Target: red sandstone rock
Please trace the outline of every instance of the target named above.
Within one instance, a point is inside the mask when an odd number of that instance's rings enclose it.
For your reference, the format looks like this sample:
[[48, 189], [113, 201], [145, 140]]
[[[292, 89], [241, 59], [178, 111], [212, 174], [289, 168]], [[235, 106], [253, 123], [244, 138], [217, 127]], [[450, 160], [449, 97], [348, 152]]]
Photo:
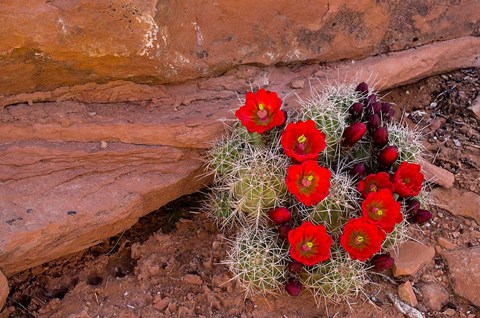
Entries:
[[0, 201], [3, 205], [0, 214], [0, 267], [7, 276], [67, 254], [82, 250], [131, 226], [142, 216], [180, 196], [197, 190], [203, 186], [206, 180], [200, 177], [204, 172], [199, 154], [196, 150], [159, 146], [131, 145], [111, 142], [106, 149], [102, 149], [100, 143], [73, 143], [17, 142], [13, 144], [0, 144], [0, 166], [2, 185], [0, 189]]
[[461, 216], [474, 219], [480, 225], [480, 196], [474, 192], [462, 190], [459, 190], [455, 188], [446, 189], [440, 188], [436, 188], [432, 190], [431, 195], [436, 205], [446, 210], [452, 214], [457, 216]]
[[[83, 85], [61, 87], [51, 91], [28, 93], [6, 96], [0, 96], [0, 109], [9, 105], [21, 103], [27, 103], [31, 106], [34, 102], [77, 101], [82, 102], [115, 103], [133, 101], [148, 101], [163, 107], [176, 107], [193, 103], [204, 100], [228, 99], [236, 96], [236, 92], [249, 90], [251, 82], [253, 87], [262, 87], [269, 86], [271, 90], [282, 90], [300, 87], [302, 82], [310, 79], [310, 84], [317, 88], [330, 81], [351, 82], [370, 79], [376, 83], [376, 89], [381, 90], [412, 82], [431, 75], [448, 72], [459, 68], [480, 67], [480, 39], [475, 37], [465, 37], [458, 39], [440, 42], [414, 49], [368, 58], [355, 63], [345, 62], [333, 64], [328, 68], [321, 67], [311, 64], [300, 67], [296, 72], [291, 72], [289, 67], [273, 67], [261, 68], [250, 66], [242, 66], [221, 77], [177, 85], [167, 85], [147, 86], [124, 81], [116, 81], [105, 84], [90, 83]], [[297, 91], [300, 96], [306, 97], [310, 90]], [[321, 84], [316, 80], [311, 81], [312, 73], [320, 80]], [[286, 101], [295, 101], [295, 97], [291, 95]]]
[[0, 311], [1, 311], [7, 299], [9, 292], [9, 287], [8, 282], [4, 274], [0, 271]]
[[435, 251], [432, 247], [413, 241], [407, 241], [401, 245], [398, 249], [390, 252], [390, 255], [396, 260], [392, 269], [393, 274], [395, 277], [404, 276], [414, 276], [422, 267], [426, 265], [432, 261], [435, 255]]
[[440, 311], [445, 303], [449, 300], [449, 293], [444, 287], [437, 283], [431, 283], [421, 287], [421, 291], [423, 298], [423, 303], [426, 307], [432, 311]]
[[432, 182], [445, 188], [451, 188], [455, 180], [454, 175], [450, 172], [440, 167], [438, 167], [426, 161], [422, 161], [420, 162], [422, 169], [426, 181]]
[[436, 0], [412, 1], [350, 1], [346, 0], [326, 1], [315, 1], [292, 6], [290, 1], [238, 1], [228, 0], [213, 2], [110, 1], [20, 0], [3, 0], [0, 15], [0, 51], [2, 70], [0, 81], [0, 93], [12, 94], [56, 89], [58, 87], [93, 82], [104, 83], [112, 78], [147, 83], [181, 82], [189, 79], [216, 75], [245, 63], [269, 65], [310, 60], [325, 62], [346, 59], [358, 59], [386, 52], [397, 51], [430, 43], [472, 35], [479, 20], [477, 0], [466, 0], [439, 7]]
[[480, 306], [480, 247], [473, 247], [475, 248], [470, 248], [446, 252], [442, 256], [447, 260], [449, 272], [455, 293], [469, 300], [474, 306]]
[[413, 286], [411, 282], [409, 281], [408, 281], [404, 283], [400, 285], [399, 285], [397, 290], [399, 295], [400, 299], [409, 305], [415, 307], [418, 303], [416, 296], [413, 290]]

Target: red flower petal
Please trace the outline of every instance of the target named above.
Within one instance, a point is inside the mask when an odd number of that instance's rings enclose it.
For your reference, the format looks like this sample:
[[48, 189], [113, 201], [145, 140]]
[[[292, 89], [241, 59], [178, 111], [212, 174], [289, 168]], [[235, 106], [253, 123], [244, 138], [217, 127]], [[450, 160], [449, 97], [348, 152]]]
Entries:
[[281, 143], [286, 155], [298, 162], [303, 162], [311, 159], [316, 160], [319, 153], [325, 149], [326, 145], [325, 138], [325, 134], [316, 128], [316, 123], [312, 120], [304, 121], [300, 121], [288, 124], [283, 133], [282, 132]]
[[376, 192], [382, 189], [388, 189], [393, 192], [394, 188], [392, 183], [390, 181], [390, 175], [385, 172], [380, 172], [376, 174], [370, 174], [363, 180], [358, 183], [358, 191], [361, 192], [364, 198], [371, 192]]
[[418, 195], [421, 190], [424, 179], [424, 175], [421, 173], [421, 169], [420, 165], [414, 163], [402, 162], [397, 169], [394, 174], [392, 178], [392, 182], [394, 186], [395, 193], [402, 197], [409, 197]]
[[264, 133], [274, 127], [282, 125], [285, 121], [285, 117], [283, 111], [280, 110], [281, 102], [276, 93], [267, 91], [262, 88], [255, 93], [249, 92], [246, 95], [246, 99], [245, 104], [236, 111], [235, 115], [247, 129], [250, 132]]
[[368, 218], [375, 223], [386, 232], [388, 233], [392, 232], [396, 224], [399, 223], [403, 220], [403, 216], [401, 213], [401, 204], [395, 200], [391, 191], [387, 189], [383, 189], [377, 192], [373, 192], [369, 193], [366, 199], [362, 203], [362, 215]]
[[297, 165], [292, 165], [287, 168], [287, 173], [286, 182], [287, 188], [299, 201], [308, 206], [311, 206], [317, 204], [327, 196], [329, 192], [331, 172], [327, 169], [319, 166], [317, 162], [312, 160], [309, 160]]
[[365, 217], [360, 217], [362, 218], [350, 219], [344, 227], [342, 235], [340, 237], [340, 243], [350, 256], [351, 258], [363, 261], [367, 260], [380, 250], [382, 243], [386, 236], [384, 232], [375, 224], [371, 222]]
[[288, 239], [291, 246], [290, 249], [290, 256], [295, 260], [307, 266], [311, 266], [330, 258], [330, 248], [333, 242], [332, 238], [328, 235], [324, 226], [320, 225], [315, 226], [309, 221], [303, 223], [298, 227], [290, 231], [288, 235]]

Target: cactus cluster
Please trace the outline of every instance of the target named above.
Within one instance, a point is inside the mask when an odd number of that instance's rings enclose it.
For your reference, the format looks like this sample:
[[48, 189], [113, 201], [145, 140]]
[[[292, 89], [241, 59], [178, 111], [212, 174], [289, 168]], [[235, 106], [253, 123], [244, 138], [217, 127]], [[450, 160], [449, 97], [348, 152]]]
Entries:
[[[391, 104], [383, 102], [364, 84], [334, 84], [315, 92], [310, 99], [299, 101], [300, 108], [287, 114], [280, 109], [281, 101], [275, 93], [261, 89], [256, 93], [248, 92], [246, 102], [235, 114], [239, 120], [228, 126], [228, 134], [217, 141], [208, 152], [206, 166], [215, 178], [206, 201], [207, 210], [220, 227], [238, 231], [225, 262], [247, 294], [266, 294], [280, 292], [284, 286], [288, 294], [296, 296], [305, 289], [311, 292], [317, 300], [341, 301], [357, 296], [368, 281], [368, 271], [374, 269], [387, 269], [394, 261], [385, 251], [397, 246], [407, 238], [407, 224], [428, 222], [430, 212], [421, 208], [429, 203], [424, 190], [419, 192], [418, 185], [402, 184], [403, 180], [419, 178], [415, 163], [421, 158], [422, 150], [420, 134], [392, 121], [394, 111]], [[364, 236], [375, 235], [378, 246], [367, 246], [368, 254], [352, 251], [370, 240]], [[374, 228], [374, 235], [364, 228], [354, 229], [360, 223]], [[378, 205], [375, 200], [384, 200], [384, 205]], [[358, 246], [345, 247], [345, 242]]]

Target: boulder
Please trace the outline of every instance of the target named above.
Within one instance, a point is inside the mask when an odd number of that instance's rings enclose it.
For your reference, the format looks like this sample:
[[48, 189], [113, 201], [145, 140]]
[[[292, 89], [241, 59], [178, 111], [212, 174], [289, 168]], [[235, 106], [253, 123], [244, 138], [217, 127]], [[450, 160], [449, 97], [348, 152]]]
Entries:
[[1, 311], [6, 301], [9, 294], [9, 287], [8, 282], [4, 274], [0, 271], [0, 311]]
[[472, 247], [474, 248], [459, 249], [459, 250], [444, 252], [442, 256], [446, 259], [448, 266], [449, 274], [455, 293], [469, 300], [474, 306], [480, 306], [480, 247]]
[[394, 258], [395, 262], [392, 270], [394, 277], [405, 276], [413, 276], [424, 266], [430, 263], [433, 259], [435, 255], [435, 251], [432, 247], [413, 241], [408, 241], [399, 246], [398, 250], [394, 250], [389, 253]]
[[106, 1], [82, 0], [75, 1], [55, 0], [3, 0], [0, 15], [0, 60], [2, 67], [0, 91], [8, 95], [29, 92], [54, 90], [59, 87], [93, 82], [104, 83], [112, 79], [130, 80], [140, 83], [169, 83], [217, 75], [243, 64], [271, 65], [304, 61], [326, 62], [347, 59], [360, 59], [371, 55], [402, 50], [436, 42], [474, 35], [479, 21], [477, 0], [466, 0], [439, 7], [437, 0], [351, 1], [346, 0], [326, 1], [313, 1], [293, 6], [289, 0], [269, 1], [253, 1], [179, 2], [110, 0]]
[[409, 305], [414, 307], [418, 305], [418, 302], [416, 296], [414, 292], [412, 283], [409, 281], [406, 282], [398, 286], [397, 292], [401, 300]]
[[433, 283], [424, 285], [420, 288], [423, 299], [423, 303], [429, 310], [434, 311], [440, 311], [447, 302], [449, 298], [449, 292], [444, 287], [437, 283]]
[[434, 183], [448, 189], [452, 187], [455, 180], [453, 173], [449, 172], [449, 171], [442, 168], [434, 165], [426, 161], [422, 161], [420, 162], [422, 169], [426, 181]]
[[455, 188], [446, 189], [440, 188], [436, 188], [431, 191], [431, 195], [436, 205], [437, 205], [441, 208], [446, 210], [452, 214], [452, 215], [461, 216], [473, 219], [480, 225], [480, 196], [473, 192], [464, 190], [460, 190]]

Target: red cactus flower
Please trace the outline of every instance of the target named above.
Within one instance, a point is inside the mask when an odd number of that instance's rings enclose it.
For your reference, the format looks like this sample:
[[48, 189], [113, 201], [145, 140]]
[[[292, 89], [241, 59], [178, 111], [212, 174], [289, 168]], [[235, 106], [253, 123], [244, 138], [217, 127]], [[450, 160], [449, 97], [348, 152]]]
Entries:
[[281, 102], [276, 93], [260, 89], [255, 93], [251, 92], [247, 92], [245, 105], [244, 105], [237, 110], [235, 114], [245, 128], [250, 132], [264, 133], [274, 127], [282, 125], [285, 121], [284, 112], [280, 110]]
[[424, 176], [421, 172], [421, 168], [419, 164], [404, 162], [402, 162], [397, 169], [394, 174], [392, 178], [392, 182], [394, 186], [395, 191], [398, 195], [402, 197], [406, 197], [417, 196], [421, 190], [424, 179]]
[[310, 159], [315, 160], [317, 159], [319, 153], [325, 149], [326, 145], [325, 138], [325, 134], [318, 130], [314, 121], [312, 120], [308, 120], [306, 121], [300, 121], [288, 124], [281, 136], [281, 144], [286, 155], [298, 162], [303, 162]]
[[392, 182], [391, 184], [390, 179], [390, 175], [385, 172], [380, 172], [376, 174], [370, 174], [363, 180], [359, 181], [358, 186], [358, 190], [365, 199], [370, 192], [376, 192], [382, 189], [389, 189], [392, 193], [394, 189]]
[[333, 242], [332, 238], [328, 235], [324, 226], [322, 225], [314, 225], [310, 222], [306, 221], [296, 228], [295, 228], [288, 233], [288, 239], [291, 246], [290, 249], [290, 256], [295, 260], [307, 266], [311, 266], [330, 258], [330, 248]]
[[285, 223], [289, 221], [291, 217], [291, 213], [289, 209], [285, 207], [278, 207], [272, 209], [268, 212], [269, 218], [276, 224], [280, 225]]
[[387, 189], [382, 189], [379, 191], [370, 193], [362, 203], [362, 215], [369, 218], [373, 222], [377, 224], [383, 230], [388, 233], [392, 232], [396, 224], [401, 222], [403, 219], [400, 203], [396, 201], [391, 191]]
[[312, 160], [309, 160], [297, 165], [292, 165], [287, 168], [287, 173], [286, 182], [287, 188], [299, 201], [308, 206], [316, 205], [327, 196], [329, 192], [331, 172], [327, 169], [319, 166], [317, 162]]
[[388, 146], [381, 150], [378, 156], [378, 161], [381, 166], [387, 168], [393, 165], [393, 163], [397, 160], [398, 156], [398, 149], [397, 147], [392, 145], [393, 146]]
[[357, 122], [357, 123], [351, 125], [346, 128], [345, 129], [343, 133], [343, 141], [344, 145], [348, 146], [352, 146], [356, 143], [362, 138], [366, 131], [366, 126], [365, 124], [361, 122]]
[[340, 243], [350, 256], [351, 258], [363, 261], [367, 260], [380, 250], [382, 243], [386, 236], [386, 235], [377, 225], [373, 223], [367, 218], [362, 217], [360, 218], [350, 219], [344, 227], [342, 235], [340, 237]]

